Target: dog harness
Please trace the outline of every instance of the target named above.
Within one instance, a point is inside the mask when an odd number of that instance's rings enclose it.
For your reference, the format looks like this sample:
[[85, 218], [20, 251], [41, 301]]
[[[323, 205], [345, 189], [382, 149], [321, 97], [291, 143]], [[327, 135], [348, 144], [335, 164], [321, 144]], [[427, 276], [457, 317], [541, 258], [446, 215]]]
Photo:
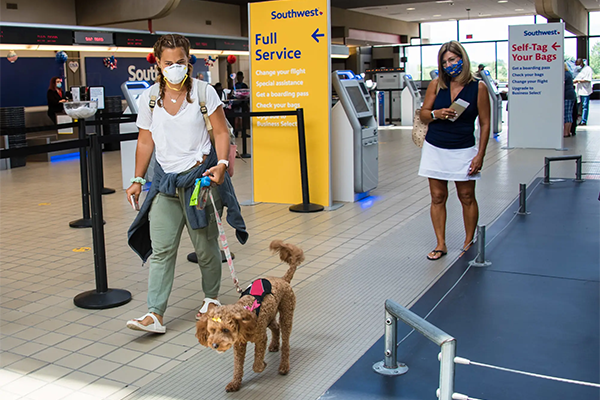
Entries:
[[266, 279], [257, 279], [245, 290], [242, 292], [241, 297], [246, 295], [250, 295], [254, 297], [254, 303], [250, 306], [245, 306], [246, 309], [250, 311], [255, 311], [257, 316], [259, 315], [261, 305], [263, 300], [265, 296], [272, 293], [271, 289], [272, 289], [271, 283]]

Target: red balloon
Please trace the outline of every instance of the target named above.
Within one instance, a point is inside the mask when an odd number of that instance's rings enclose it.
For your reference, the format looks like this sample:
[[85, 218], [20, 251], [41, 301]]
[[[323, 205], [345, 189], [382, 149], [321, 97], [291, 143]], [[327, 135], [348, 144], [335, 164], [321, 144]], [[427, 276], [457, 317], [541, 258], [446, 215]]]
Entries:
[[229, 55], [227, 58], [227, 62], [230, 64], [234, 64], [237, 60], [236, 56], [234, 55]]
[[146, 58], [148, 62], [152, 64], [156, 63], [156, 59], [153, 53], [149, 53]]

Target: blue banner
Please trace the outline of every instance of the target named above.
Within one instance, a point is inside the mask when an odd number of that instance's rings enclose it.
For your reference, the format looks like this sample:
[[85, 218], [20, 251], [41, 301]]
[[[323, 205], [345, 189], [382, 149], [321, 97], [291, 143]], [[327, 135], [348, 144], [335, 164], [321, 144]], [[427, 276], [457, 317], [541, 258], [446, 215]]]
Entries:
[[43, 106], [47, 105], [47, 93], [51, 78], [55, 76], [63, 76], [63, 66], [57, 63], [54, 57], [50, 58], [19, 58], [12, 64], [5, 58], [0, 59], [0, 69], [1, 73], [0, 86], [0, 107], [11, 107], [22, 106], [26, 107], [35, 106]]

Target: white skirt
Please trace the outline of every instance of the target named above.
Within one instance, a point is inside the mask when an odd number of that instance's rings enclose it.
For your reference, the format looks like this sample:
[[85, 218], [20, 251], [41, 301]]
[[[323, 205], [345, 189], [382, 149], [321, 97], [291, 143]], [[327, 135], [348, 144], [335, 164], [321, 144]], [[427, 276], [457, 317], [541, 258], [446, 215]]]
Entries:
[[418, 175], [429, 178], [450, 181], [463, 181], [476, 180], [481, 177], [481, 173], [470, 175], [468, 174], [472, 159], [477, 155], [478, 149], [476, 145], [470, 148], [456, 149], [445, 149], [436, 147], [425, 141], [422, 148], [422, 153]]

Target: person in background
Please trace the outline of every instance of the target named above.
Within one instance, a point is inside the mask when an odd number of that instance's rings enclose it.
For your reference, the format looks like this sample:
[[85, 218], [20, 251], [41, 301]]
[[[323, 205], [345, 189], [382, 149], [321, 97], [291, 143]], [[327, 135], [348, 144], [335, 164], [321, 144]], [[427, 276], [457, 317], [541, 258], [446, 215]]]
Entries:
[[64, 112], [63, 103], [67, 101], [62, 87], [62, 78], [54, 76], [50, 81], [49, 87], [47, 93], [48, 111], [47, 113], [49, 117], [56, 126], [57, 120], [56, 114]]
[[478, 67], [478, 70], [475, 72], [474, 77], [475, 78], [479, 80], [483, 79], [482, 76], [484, 68], [485, 70], [485, 66], [484, 64], [480, 64]]
[[[429, 126], [423, 145], [420, 166], [418, 174], [428, 178], [431, 197], [431, 218], [437, 242], [436, 246], [426, 257], [430, 260], [437, 260], [446, 255], [448, 250], [445, 240], [446, 214], [446, 204], [448, 196], [448, 181], [454, 181], [462, 208], [466, 236], [463, 245], [463, 251], [467, 250], [473, 242], [479, 214], [475, 193], [475, 180], [479, 179], [489, 138], [490, 126], [490, 97], [485, 83], [474, 79], [470, 69], [470, 62], [466, 51], [458, 41], [451, 41], [442, 45], [438, 54], [439, 77], [435, 79], [429, 84], [420, 113], [421, 120]], [[468, 103], [467, 108], [457, 118], [457, 112], [450, 106], [459, 98]], [[475, 145], [475, 120], [479, 116], [480, 132], [479, 146]]]
[[213, 86], [217, 94], [221, 100], [221, 101], [225, 101], [226, 99], [226, 97], [224, 97], [224, 90], [222, 86], [221, 82], [218, 82]]
[[[236, 74], [236, 82], [234, 86], [234, 90], [240, 90], [249, 89], [248, 85], [244, 81], [244, 75], [242, 71], [238, 71]], [[249, 103], [244, 99], [237, 99], [234, 105], [234, 112], [238, 113], [243, 112], [249, 112]], [[244, 119], [240, 117], [236, 117], [234, 122], [235, 130], [235, 134], [237, 138], [239, 132], [241, 132], [244, 127]]]
[[236, 82], [234, 86], [234, 88], [235, 90], [240, 89], [247, 89], [249, 88], [247, 84], [243, 82], [244, 80], [244, 75], [242, 71], [238, 71], [236, 75]]
[[200, 80], [204, 81], [205, 79], [203, 74], [202, 73], [198, 73], [196, 78], [199, 80]]
[[576, 61], [576, 70], [578, 73], [573, 81], [577, 86], [577, 95], [580, 97], [582, 105], [582, 117], [580, 125], [586, 126], [589, 113], [589, 104], [590, 96], [592, 93], [592, 79], [593, 71], [591, 67], [585, 65], [583, 60], [579, 58]]
[[573, 77], [566, 63], [565, 62], [564, 95], [564, 131], [563, 136], [567, 137], [571, 136], [571, 126], [573, 122], [573, 108], [576, 101], [576, 94], [574, 88]]

